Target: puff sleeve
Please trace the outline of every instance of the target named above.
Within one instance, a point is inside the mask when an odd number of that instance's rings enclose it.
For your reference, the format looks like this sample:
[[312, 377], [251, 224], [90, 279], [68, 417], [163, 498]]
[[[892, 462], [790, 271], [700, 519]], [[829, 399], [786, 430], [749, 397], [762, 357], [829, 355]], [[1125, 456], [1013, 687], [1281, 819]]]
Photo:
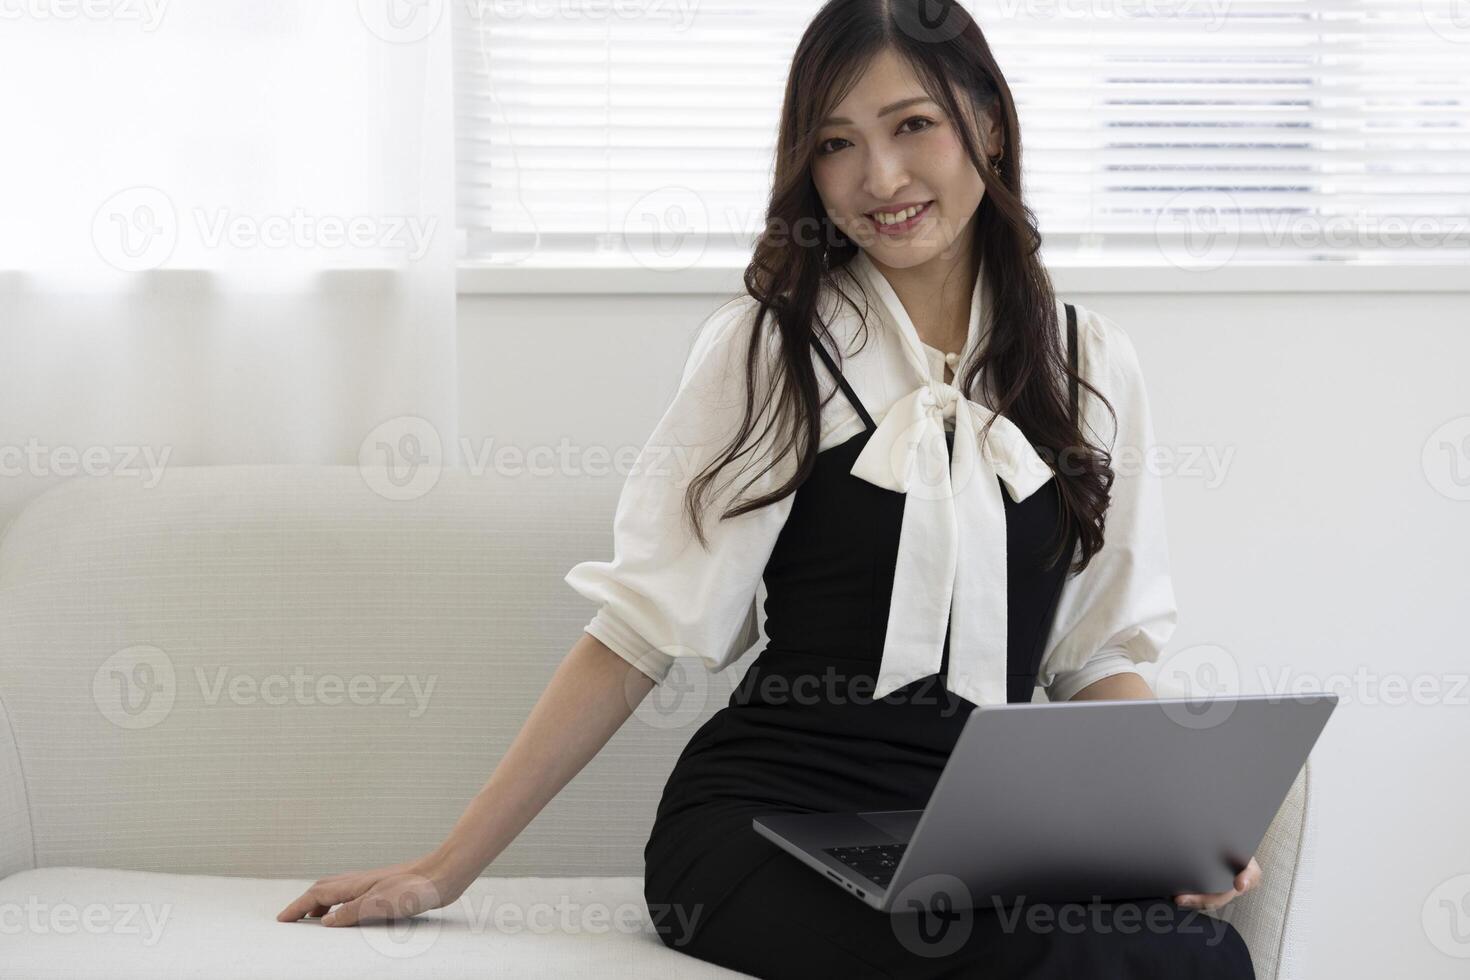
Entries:
[[1102, 315], [1079, 307], [1079, 371], [1108, 397], [1118, 418], [1114, 428], [1112, 416], [1090, 390], [1080, 389], [1086, 439], [1112, 451], [1115, 476], [1105, 523], [1105, 542], [1085, 570], [1064, 580], [1037, 680], [1052, 701], [1068, 700], [1092, 682], [1119, 672], [1135, 672], [1137, 663], [1156, 661], [1177, 625], [1177, 610], [1170, 572], [1162, 488], [1156, 461], [1151, 462], [1154, 435], [1143, 377], [1131, 339], [1114, 323]]
[[[601, 605], [585, 630], [659, 684], [664, 681], [678, 656], [693, 656], [717, 673], [739, 658], [758, 638], [755, 598], [763, 572], [794, 501], [794, 494], [726, 521], [719, 518], [732, 502], [760, 496], [783, 484], [796, 471], [795, 452], [750, 483], [770, 461], [771, 436], [767, 433], [752, 450], [720, 471], [707, 494], [701, 514], [708, 547], [699, 544], [684, 510], [688, 482], [716, 458], [738, 432], [746, 400], [746, 354], [758, 304], [752, 297], [740, 296], [719, 308], [701, 324], [674, 397], [639, 454], [620, 492], [613, 523], [613, 555], [610, 561], [584, 561], [572, 567], [563, 580], [582, 596]], [[775, 362], [775, 341], [766, 340], [757, 369], [755, 406], [762, 407]], [[753, 440], [767, 429], [768, 416], [756, 415]]]

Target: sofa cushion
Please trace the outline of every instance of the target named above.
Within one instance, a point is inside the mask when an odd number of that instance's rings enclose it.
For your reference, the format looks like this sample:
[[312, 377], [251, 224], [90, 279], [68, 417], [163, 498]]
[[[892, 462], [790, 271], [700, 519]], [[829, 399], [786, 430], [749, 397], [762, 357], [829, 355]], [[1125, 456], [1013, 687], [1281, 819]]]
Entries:
[[745, 976], [670, 950], [655, 935], [639, 877], [482, 877], [454, 904], [404, 921], [343, 928], [322, 926], [316, 918], [282, 924], [274, 916], [312, 884], [308, 880], [208, 876], [76, 867], [55, 867], [22, 872], [0, 880], [0, 978], [19, 980], [154, 980], [159, 977], [207, 980], [286, 980], [290, 978], [477, 978], [493, 977], [688, 978]]

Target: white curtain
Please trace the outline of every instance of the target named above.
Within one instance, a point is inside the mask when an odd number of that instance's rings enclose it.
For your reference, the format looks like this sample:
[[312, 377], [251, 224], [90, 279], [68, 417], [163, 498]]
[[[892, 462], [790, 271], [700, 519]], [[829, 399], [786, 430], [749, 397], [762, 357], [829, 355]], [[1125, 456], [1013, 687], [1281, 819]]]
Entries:
[[109, 472], [153, 481], [169, 467], [218, 463], [358, 463], [360, 456], [407, 448], [450, 466], [457, 462], [453, 93], [449, 11], [435, 2], [267, 0], [28, 0], [0, 8], [0, 468], [0, 526], [39, 491], [63, 478]]

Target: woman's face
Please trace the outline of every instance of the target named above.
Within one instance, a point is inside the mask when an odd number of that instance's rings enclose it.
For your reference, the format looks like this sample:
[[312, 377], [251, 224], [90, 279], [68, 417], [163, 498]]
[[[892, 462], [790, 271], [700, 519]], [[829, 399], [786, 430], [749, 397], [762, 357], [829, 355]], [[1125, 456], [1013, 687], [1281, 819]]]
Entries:
[[[881, 265], [909, 269], [938, 256], [955, 257], [954, 244], [968, 242], [969, 226], [986, 190], [982, 178], [965, 152], [955, 122], [927, 94], [910, 65], [891, 50], [885, 48], [820, 128], [812, 169], [815, 186], [831, 221]], [[988, 157], [1000, 151], [999, 133], [988, 118], [982, 142]], [[891, 212], [910, 217], [894, 225]], [[923, 206], [917, 215], [912, 206]]]

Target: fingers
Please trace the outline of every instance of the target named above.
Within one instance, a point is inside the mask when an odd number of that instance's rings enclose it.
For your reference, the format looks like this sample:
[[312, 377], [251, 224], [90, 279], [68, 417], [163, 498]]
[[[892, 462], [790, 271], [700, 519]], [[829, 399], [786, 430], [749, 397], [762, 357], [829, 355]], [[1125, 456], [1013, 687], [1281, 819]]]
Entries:
[[306, 916], [319, 916], [326, 912], [335, 904], [356, 897], [357, 891], [349, 880], [343, 879], [324, 879], [315, 883], [277, 915], [277, 921], [286, 922], [298, 920]]
[[1215, 909], [1224, 904], [1236, 895], [1234, 890], [1226, 892], [1216, 893], [1189, 893], [1176, 896], [1175, 900], [1178, 905], [1188, 908]]
[[1258, 886], [1263, 878], [1262, 870], [1254, 857], [1252, 857], [1245, 868], [1236, 876], [1235, 885], [1237, 892], [1242, 894]]
[[1174, 896], [1174, 901], [1180, 906], [1190, 908], [1216, 909], [1259, 886], [1263, 876], [1259, 865], [1253, 856], [1244, 869], [1236, 875], [1232, 889], [1217, 893], [1182, 893]]
[[391, 921], [408, 918], [442, 906], [442, 898], [435, 884], [429, 878], [415, 874], [405, 874], [381, 880], [362, 896], [345, 902], [321, 919], [323, 925], [337, 927]]

